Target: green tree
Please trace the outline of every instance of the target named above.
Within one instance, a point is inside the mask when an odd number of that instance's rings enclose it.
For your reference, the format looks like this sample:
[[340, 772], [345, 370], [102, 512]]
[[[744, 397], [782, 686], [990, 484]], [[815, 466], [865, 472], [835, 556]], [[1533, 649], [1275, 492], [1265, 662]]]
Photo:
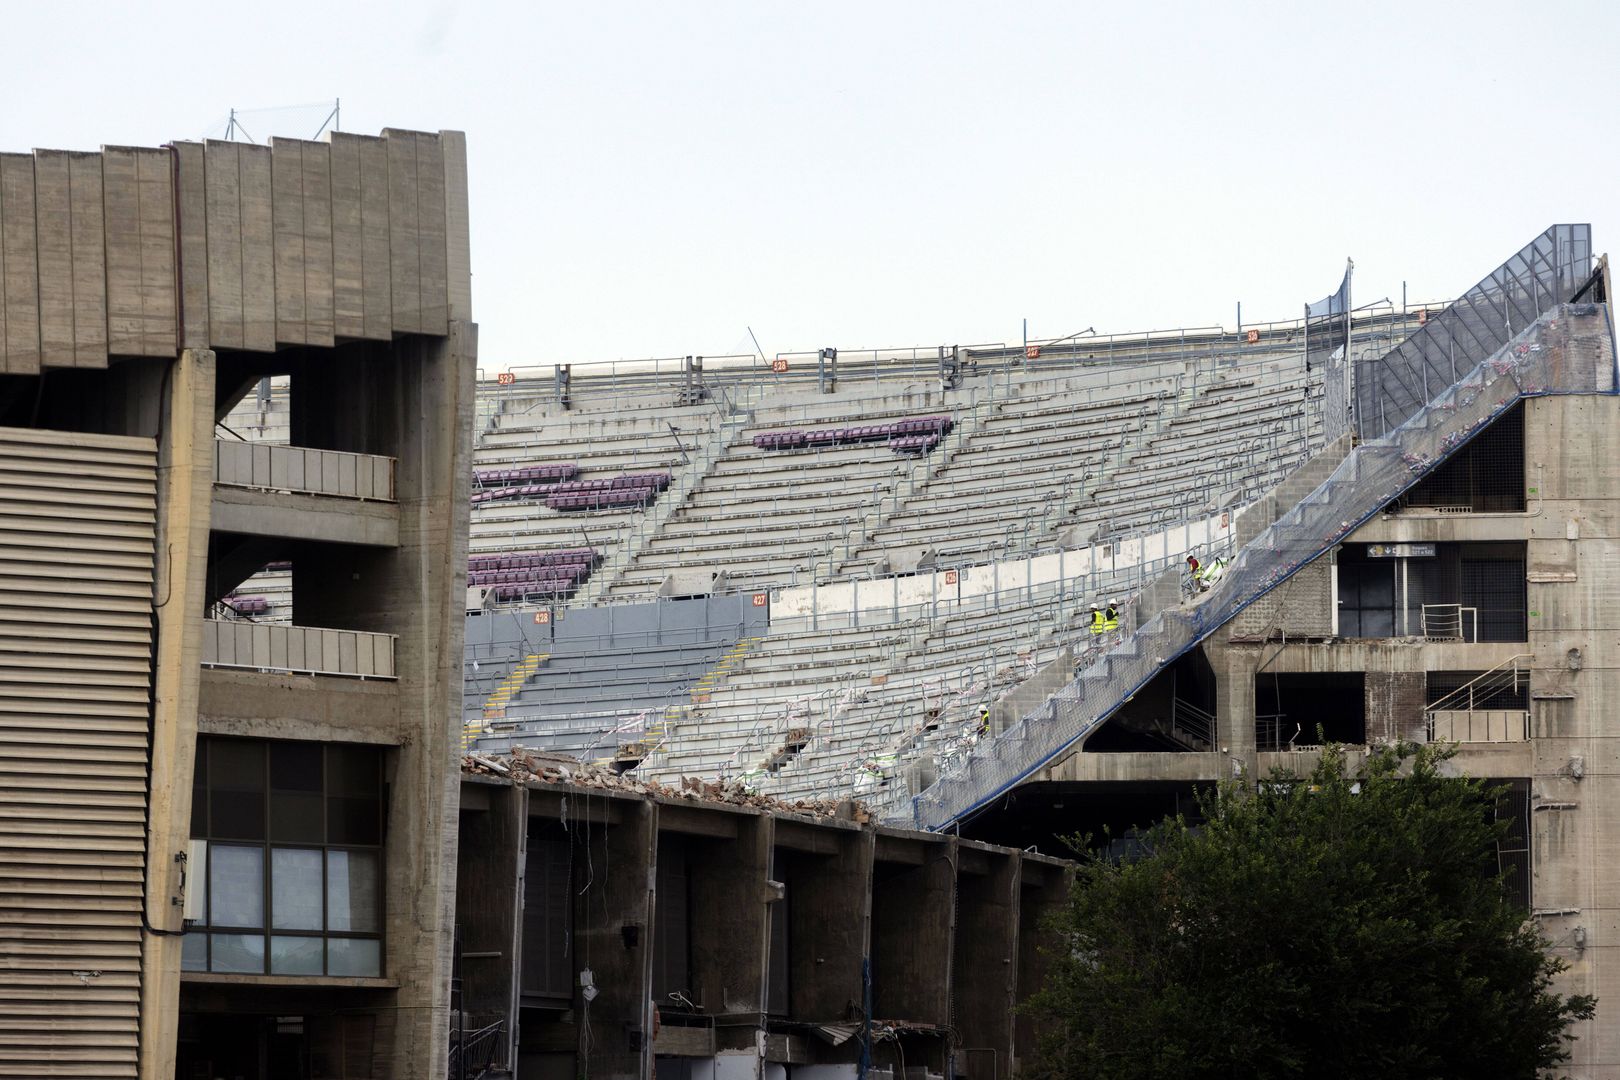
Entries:
[[1546, 940], [1506, 895], [1496, 862], [1495, 789], [1479, 781], [1442, 776], [1443, 748], [1406, 746], [1374, 752], [1353, 772], [1342, 749], [1329, 747], [1306, 782], [1277, 774], [1249, 792], [1230, 785], [1202, 799], [1203, 826], [1168, 819], [1144, 835], [1145, 857], [1124, 864], [1094, 855], [1083, 859], [1069, 903], [1053, 921], [1052, 973], [1030, 1006], [1047, 1031], [1031, 1073], [1039, 1080], [1235, 1077], [1371, 1078], [1532, 1077], [1568, 1058], [1569, 1025], [1593, 1015], [1595, 998], [1553, 994], [1550, 980], [1567, 965], [1545, 952]]

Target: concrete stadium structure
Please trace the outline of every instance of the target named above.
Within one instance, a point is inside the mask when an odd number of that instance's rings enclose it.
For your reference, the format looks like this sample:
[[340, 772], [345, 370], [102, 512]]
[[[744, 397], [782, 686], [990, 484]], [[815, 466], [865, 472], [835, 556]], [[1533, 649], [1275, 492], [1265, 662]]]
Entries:
[[[0, 1072], [18, 1077], [442, 1076], [448, 1049], [457, 783], [446, 717], [459, 710], [467, 506], [476, 360], [470, 305], [464, 142], [460, 134], [386, 130], [379, 138], [337, 133], [324, 140], [0, 154], [0, 732]], [[267, 626], [217, 618], [220, 599], [267, 563], [296, 564], [298, 621]], [[287, 444], [246, 447], [215, 426], [263, 377], [285, 377], [291, 389]]]
[[[1559, 989], [1615, 997], [1615, 773], [1606, 704], [1613, 694], [1615, 351], [1606, 260], [1596, 260], [1586, 226], [1552, 227], [1455, 302], [1418, 309], [1350, 311], [1346, 288], [1292, 324], [994, 346], [653, 361], [602, 369], [482, 372], [472, 473], [462, 745], [489, 754], [524, 747], [569, 752], [636, 776], [722, 778], [785, 797], [860, 795], [910, 844], [917, 830], [1051, 851], [1054, 836], [1107, 825], [1123, 837], [1218, 781], [1307, 768], [1321, 738], [1363, 747], [1406, 739], [1456, 742], [1458, 770], [1507, 782], [1510, 835], [1498, 855], [1510, 884], [1571, 966]], [[854, 1075], [860, 1064], [829, 1055], [811, 1063], [769, 1041], [807, 1018], [766, 1008], [763, 1019], [731, 1017], [686, 984], [646, 977], [667, 1019], [716, 1033], [693, 1053], [654, 1049], [659, 1068], [706, 1076], [746, 1064], [721, 1057], [720, 1028], [764, 1034], [747, 1075]], [[535, 973], [499, 960], [477, 1006], [502, 1022], [509, 1064], [544, 1073], [585, 1052], [566, 1014], [583, 1007], [579, 987], [545, 1000]], [[298, 617], [301, 568], [272, 565], [228, 595], [222, 617], [269, 627]], [[1572, 1076], [1620, 1077], [1620, 1035], [1600, 1016], [1577, 1031]], [[282, 387], [267, 381], [226, 423], [249, 439], [287, 440]], [[534, 895], [501, 883], [502, 947], [530, 962]], [[1209, 591], [1190, 591], [1182, 567], [1186, 552], [1229, 560]], [[500, 813], [524, 824], [485, 840], [506, 850], [536, 828], [532, 791], [527, 816], [507, 803]], [[1117, 601], [1118, 629], [1092, 634], [1091, 605]], [[973, 1070], [946, 1042], [928, 1069]], [[633, 858], [665, 865], [643, 824]], [[639, 996], [620, 1010], [627, 1040], [638, 1031]], [[625, 1075], [649, 1067], [647, 1055], [604, 1066]]]
[[[775, 363], [691, 358], [590, 372], [516, 370], [481, 383], [472, 529], [479, 587], [471, 591], [463, 722], [468, 746], [564, 749], [648, 777], [719, 776], [784, 796], [860, 794], [897, 823], [1023, 846], [1103, 823], [1121, 832], [1179, 806], [1201, 785], [1306, 766], [1320, 737], [1359, 746], [1409, 738], [1458, 742], [1458, 770], [1508, 781], [1514, 838], [1499, 855], [1512, 885], [1572, 966], [1560, 988], [1613, 997], [1613, 784], [1604, 704], [1611, 671], [1614, 352], [1606, 272], [1584, 226], [1555, 226], [1457, 301], [1412, 312], [1328, 312], [1293, 325], [1018, 346], [778, 357]], [[561, 464], [578, 490], [614, 490], [613, 477], [669, 474], [654, 490], [593, 505], [551, 501], [521, 470]], [[1620, 1041], [1600, 1016], [1578, 1032], [1574, 1076], [1620, 1076]], [[1233, 560], [1210, 592], [1187, 595], [1180, 565], [1187, 550]], [[565, 548], [593, 553], [564, 579], [540, 565], [539, 555]], [[1091, 602], [1120, 605], [1118, 633], [1089, 634]], [[274, 390], [242, 422], [274, 427]], [[927, 445], [900, 444], [937, 417]]]

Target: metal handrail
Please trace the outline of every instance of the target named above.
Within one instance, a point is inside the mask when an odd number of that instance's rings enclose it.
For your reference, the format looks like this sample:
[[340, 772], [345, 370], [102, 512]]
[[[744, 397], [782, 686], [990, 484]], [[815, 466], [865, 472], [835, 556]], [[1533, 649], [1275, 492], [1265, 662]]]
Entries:
[[1494, 693], [1511, 685], [1516, 692], [1522, 678], [1527, 678], [1527, 671], [1521, 666], [1521, 662], [1531, 660], [1533, 654], [1521, 653], [1511, 657], [1426, 706], [1425, 714], [1430, 717], [1436, 712], [1457, 710], [1459, 704], [1466, 699], [1467, 703], [1466, 709], [1460, 711], [1474, 711], [1476, 699], [1485, 691]]

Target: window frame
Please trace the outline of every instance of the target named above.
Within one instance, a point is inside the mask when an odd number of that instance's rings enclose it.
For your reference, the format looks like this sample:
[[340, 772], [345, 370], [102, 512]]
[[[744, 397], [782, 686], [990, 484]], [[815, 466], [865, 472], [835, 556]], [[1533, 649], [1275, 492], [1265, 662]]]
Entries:
[[[225, 972], [291, 979], [318, 977], [347, 978], [385, 978], [387, 970], [386, 904], [387, 788], [384, 773], [384, 748], [358, 744], [272, 740], [203, 735], [198, 737], [197, 778], [193, 786], [192, 839], [206, 842], [209, 852], [208, 869], [195, 886], [204, 889], [204, 918], [187, 924], [186, 936], [197, 935], [202, 943], [202, 968], [182, 966], [182, 974], [214, 974], [213, 939], [215, 934], [255, 935], [264, 941], [261, 972]], [[223, 744], [254, 744], [261, 749], [264, 830], [260, 839], [213, 837], [213, 747]], [[272, 805], [277, 790], [271, 782], [272, 750], [277, 745], [313, 746], [320, 749], [321, 841], [272, 840]], [[374, 763], [377, 844], [331, 842], [331, 799], [357, 797], [347, 789], [333, 789], [332, 748], [366, 751]], [[261, 925], [254, 928], [214, 923], [213, 852], [217, 846], [254, 848], [260, 853]], [[320, 856], [320, 930], [275, 927], [274, 851], [317, 851]], [[374, 931], [331, 930], [331, 854], [335, 852], [373, 856], [376, 876], [372, 916]], [[330, 975], [331, 959], [325, 943], [328, 939], [377, 941], [378, 965], [374, 976]], [[321, 972], [288, 973], [272, 971], [274, 938], [321, 939]], [[194, 801], [202, 798], [200, 812]]]

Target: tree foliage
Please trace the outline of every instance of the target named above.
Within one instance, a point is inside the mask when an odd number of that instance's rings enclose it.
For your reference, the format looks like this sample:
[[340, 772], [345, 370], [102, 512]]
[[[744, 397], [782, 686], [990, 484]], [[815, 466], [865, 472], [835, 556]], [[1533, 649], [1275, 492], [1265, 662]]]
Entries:
[[1047, 1032], [1032, 1072], [1040, 1080], [1232, 1077], [1529, 1077], [1568, 1058], [1569, 1025], [1592, 1016], [1595, 999], [1552, 993], [1550, 980], [1567, 965], [1545, 952], [1545, 938], [1508, 899], [1497, 871], [1495, 790], [1481, 782], [1443, 776], [1444, 749], [1408, 746], [1374, 752], [1353, 772], [1342, 749], [1329, 747], [1306, 783], [1278, 775], [1249, 792], [1230, 785], [1202, 799], [1203, 826], [1170, 819], [1143, 836], [1147, 856], [1125, 864], [1090, 855], [1082, 862], [1069, 903], [1054, 922], [1051, 974], [1031, 1005]]

